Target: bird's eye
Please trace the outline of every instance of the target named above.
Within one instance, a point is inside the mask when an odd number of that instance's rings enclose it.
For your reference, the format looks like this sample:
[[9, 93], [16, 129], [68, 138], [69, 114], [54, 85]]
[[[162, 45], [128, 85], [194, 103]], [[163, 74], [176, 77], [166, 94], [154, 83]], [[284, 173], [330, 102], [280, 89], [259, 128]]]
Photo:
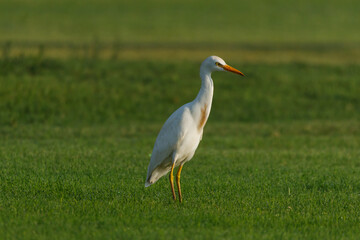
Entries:
[[218, 62], [214, 63], [219, 67], [220, 67], [222, 66], [223, 65]]

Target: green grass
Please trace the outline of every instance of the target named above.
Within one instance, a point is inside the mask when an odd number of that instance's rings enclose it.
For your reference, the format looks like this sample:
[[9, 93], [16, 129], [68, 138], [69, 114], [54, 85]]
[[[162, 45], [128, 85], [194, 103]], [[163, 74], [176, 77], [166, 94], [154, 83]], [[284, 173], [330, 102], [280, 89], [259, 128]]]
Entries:
[[[143, 187], [147, 164], [158, 126], [132, 126], [133, 130], [124, 126], [106, 126], [70, 128], [27, 126], [3, 129], [0, 147], [1, 163], [1, 229], [0, 236], [5, 239], [82, 239], [137, 238], [144, 237], [153, 239], [178, 238], [267, 238], [272, 239], [337, 238], [356, 239], [359, 233], [359, 214], [358, 207], [360, 203], [359, 126], [347, 121], [331, 123], [253, 124], [235, 123], [228, 125], [210, 121], [202, 143], [194, 159], [184, 166], [182, 177], [184, 203], [173, 202], [167, 178], [163, 178], [155, 185], [147, 189]], [[219, 128], [224, 128], [226, 133], [218, 132]], [[308, 129], [315, 128], [315, 133]]]
[[[147, 61], [69, 60], [53, 60], [33, 58], [15, 58], [0, 61], [1, 75], [0, 102], [0, 123], [7, 125], [38, 123], [57, 125], [90, 124], [141, 122], [163, 122], [176, 108], [194, 99], [200, 87], [199, 68], [201, 62], [186, 61], [182, 62]], [[360, 70], [359, 65], [330, 66], [326, 65], [311, 65], [299, 63], [277, 64], [239, 64], [228, 59], [229, 64], [236, 67], [245, 73], [247, 77], [243, 78], [227, 73], [214, 73], [215, 93], [210, 121], [233, 122], [231, 121], [262, 122], [305, 120], [360, 120], [359, 78]]]
[[182, 174], [183, 203], [173, 202], [167, 177], [149, 188], [143, 188], [150, 154], [157, 134], [163, 122], [175, 109], [196, 96], [200, 84], [198, 69], [200, 62], [188, 61], [142, 61], [74, 59], [64, 60], [19, 57], [0, 60], [0, 239], [9, 239], [240, 239], [357, 239], [360, 233], [360, 217], [358, 209], [360, 202], [360, 128], [359, 65], [313, 65], [301, 63], [272, 64], [227, 62], [243, 71], [248, 77], [243, 78], [227, 73], [214, 73], [215, 93], [211, 115], [206, 127], [203, 140], [193, 160], [185, 165]]
[[334, 0], [298, 1], [286, 1], [282, 0], [270, 1], [263, 0], [245, 1], [227, 1], [226, 3], [217, 1], [167, 1], [163, 0], [149, 1], [119, 1], [111, 0], [101, 1], [57, 0], [50, 3], [45, 0], [30, 1], [22, 0], [0, 2], [0, 41], [54, 41], [87, 42], [97, 39], [101, 41], [142, 42], [155, 42], [159, 43], [170, 42], [198, 42], [233, 43], [243, 42], [250, 43], [289, 42], [300, 43], [307, 42], [334, 43], [358, 43], [360, 39], [360, 33], [358, 29], [360, 22], [358, 15], [360, 5], [358, 1], [349, 0], [339, 1]]

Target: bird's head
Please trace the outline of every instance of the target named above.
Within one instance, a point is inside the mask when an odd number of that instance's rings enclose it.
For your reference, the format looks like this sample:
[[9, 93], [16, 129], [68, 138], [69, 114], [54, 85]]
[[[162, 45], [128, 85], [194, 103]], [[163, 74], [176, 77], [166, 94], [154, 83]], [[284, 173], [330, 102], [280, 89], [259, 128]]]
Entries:
[[201, 66], [201, 68], [202, 70], [207, 72], [222, 71], [227, 71], [231, 72], [244, 76], [244, 74], [238, 70], [226, 64], [224, 60], [219, 57], [215, 56], [210, 56], [204, 60]]

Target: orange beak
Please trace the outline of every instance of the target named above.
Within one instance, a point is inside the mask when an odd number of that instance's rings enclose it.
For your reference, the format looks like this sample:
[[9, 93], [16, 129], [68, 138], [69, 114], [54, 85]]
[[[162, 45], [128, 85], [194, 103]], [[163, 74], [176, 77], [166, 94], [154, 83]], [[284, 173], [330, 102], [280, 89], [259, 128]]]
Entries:
[[243, 73], [236, 69], [228, 65], [223, 65], [222, 67], [224, 70], [238, 74], [242, 76], [245, 76]]

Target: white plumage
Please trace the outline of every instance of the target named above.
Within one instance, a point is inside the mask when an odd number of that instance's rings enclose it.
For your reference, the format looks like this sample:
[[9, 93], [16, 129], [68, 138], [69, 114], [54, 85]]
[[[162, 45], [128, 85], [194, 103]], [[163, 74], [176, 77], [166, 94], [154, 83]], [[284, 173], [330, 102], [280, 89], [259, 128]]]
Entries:
[[175, 111], [167, 120], [160, 131], [155, 142], [148, 169], [145, 185], [147, 187], [154, 183], [160, 178], [170, 171], [170, 180], [174, 201], [176, 198], [173, 185], [173, 171], [174, 167], [180, 166], [177, 175], [177, 183], [179, 195], [179, 200], [182, 201], [180, 183], [180, 175], [183, 164], [192, 158], [202, 138], [203, 133], [203, 129], [210, 113], [213, 95], [213, 81], [210, 74], [214, 71], [222, 71], [226, 70], [232, 72], [243, 75], [241, 72], [229, 66], [220, 58], [216, 56], [210, 56], [203, 61], [200, 68], [200, 76], [202, 81], [200, 90], [196, 98], [191, 102], [184, 105]]

